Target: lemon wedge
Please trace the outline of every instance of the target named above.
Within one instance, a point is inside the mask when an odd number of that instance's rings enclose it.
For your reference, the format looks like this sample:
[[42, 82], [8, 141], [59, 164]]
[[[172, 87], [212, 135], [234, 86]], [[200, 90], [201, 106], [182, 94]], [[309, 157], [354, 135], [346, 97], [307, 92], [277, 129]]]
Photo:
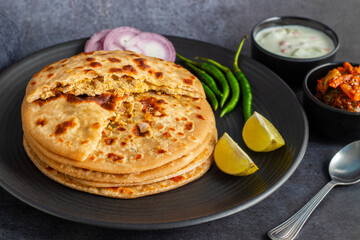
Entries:
[[275, 150], [279, 148], [285, 144], [284, 140], [278, 131], [273, 125], [270, 121], [260, 114], [255, 111], [250, 118], [246, 122], [243, 128], [242, 135], [244, 141], [248, 148], [254, 151], [259, 152], [267, 152]]
[[225, 132], [219, 140], [216, 145], [214, 151], [214, 159], [216, 164], [220, 170], [228, 174], [239, 176], [246, 176], [256, 172], [258, 168], [248, 155], [244, 152], [236, 142]]

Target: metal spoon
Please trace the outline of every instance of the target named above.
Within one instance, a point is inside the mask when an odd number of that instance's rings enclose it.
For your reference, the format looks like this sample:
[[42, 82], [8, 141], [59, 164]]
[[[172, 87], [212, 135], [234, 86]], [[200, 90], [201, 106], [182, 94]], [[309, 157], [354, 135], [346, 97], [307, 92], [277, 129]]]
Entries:
[[334, 186], [339, 185], [347, 185], [354, 184], [360, 181], [360, 140], [359, 140], [347, 145], [334, 155], [329, 165], [329, 173], [332, 180], [321, 189], [308, 203], [289, 219], [268, 232], [269, 239], [277, 240], [290, 240], [295, 238], [302, 228], [308, 218], [317, 206]]

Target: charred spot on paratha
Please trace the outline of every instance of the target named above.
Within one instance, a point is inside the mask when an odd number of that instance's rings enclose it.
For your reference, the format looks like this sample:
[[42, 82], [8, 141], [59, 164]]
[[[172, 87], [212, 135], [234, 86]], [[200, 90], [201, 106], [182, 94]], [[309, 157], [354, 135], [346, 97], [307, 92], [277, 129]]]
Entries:
[[132, 133], [133, 132], [135, 136], [140, 137], [150, 136], [150, 132], [149, 130], [145, 131], [142, 132], [137, 124], [136, 127], [135, 125], [133, 129]]
[[192, 85], [193, 84], [193, 80], [191, 79], [183, 79], [183, 81], [185, 84]]
[[102, 67], [102, 64], [98, 62], [92, 62], [91, 61], [90, 66], [95, 68], [98, 67]]
[[172, 138], [173, 137], [171, 133], [170, 132], [167, 132], [163, 133], [163, 136], [166, 138]]
[[108, 155], [107, 153], [107, 158], [108, 158], [115, 162], [123, 162], [124, 156], [121, 156], [113, 153], [109, 153]]
[[118, 138], [114, 137], [110, 138], [108, 138], [104, 139], [106, 145], [114, 145], [116, 142]]
[[73, 128], [77, 125], [75, 121], [74, 122], [75, 118], [73, 118], [69, 120], [56, 125], [55, 131], [55, 135], [61, 135], [67, 132], [68, 129]]
[[133, 62], [136, 63], [136, 64], [140, 69], [145, 71], [146, 70], [151, 68], [150, 66], [146, 64], [147, 60], [148, 59], [142, 58], [137, 58], [133, 59]]
[[145, 97], [140, 100], [140, 104], [141, 102], [143, 106], [142, 108], [142, 112], [145, 113], [147, 112], [156, 117], [163, 117], [168, 115], [164, 113], [165, 109], [166, 108], [162, 107], [162, 104], [167, 104], [167, 102], [163, 99], [158, 99], [154, 97]]
[[125, 65], [121, 68], [110, 68], [109, 71], [111, 73], [129, 73], [136, 74], [137, 72], [135, 68], [131, 65]]
[[185, 124], [185, 128], [184, 129], [189, 131], [193, 129], [193, 123], [192, 122], [188, 122]]
[[130, 53], [129, 55], [132, 56], [140, 58], [139, 57], [141, 56], [133, 52], [129, 51], [126, 51]]
[[126, 65], [122, 67], [123, 71], [125, 72], [129, 72], [135, 74], [137, 73], [136, 69], [131, 65]]
[[120, 68], [110, 68], [109, 71], [111, 73], [121, 73], [122, 71], [122, 69]]
[[95, 58], [91, 57], [89, 57], [85, 59], [86, 61], [90, 62], [94, 62], [95, 60]]
[[44, 127], [42, 126], [46, 125], [47, 122], [46, 119], [40, 118], [34, 123], [38, 126]]
[[142, 154], [137, 154], [134, 159], [137, 160], [139, 160], [143, 157]]
[[109, 61], [113, 63], [121, 62], [121, 60], [117, 58], [113, 57], [107, 59], [109, 60]]
[[196, 114], [196, 116], [198, 119], [205, 120], [204, 116], [203, 116], [200, 114]]
[[161, 154], [163, 154], [167, 152], [167, 151], [161, 148], [157, 148], [156, 151], [156, 153]]
[[163, 78], [164, 75], [163, 72], [155, 72], [155, 77], [158, 79]]
[[47, 66], [42, 69], [47, 72], [53, 70], [54, 68], [54, 66], [50, 66], [52, 65], [48, 66]]

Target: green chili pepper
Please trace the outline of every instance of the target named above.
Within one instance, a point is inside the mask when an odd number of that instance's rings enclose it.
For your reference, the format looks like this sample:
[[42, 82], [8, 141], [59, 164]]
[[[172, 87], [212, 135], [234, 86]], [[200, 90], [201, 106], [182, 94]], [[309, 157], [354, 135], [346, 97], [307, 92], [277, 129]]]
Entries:
[[206, 96], [206, 97], [210, 102], [215, 112], [218, 108], [218, 101], [214, 93], [205, 83], [201, 82], [201, 83], [203, 86]]
[[248, 36], [244, 36], [235, 55], [234, 60], [233, 66], [234, 70], [234, 73], [240, 83], [241, 87], [243, 105], [243, 109], [244, 119], [245, 122], [249, 119], [252, 114], [252, 94], [251, 87], [246, 77], [243, 73], [238, 66], [238, 58], [244, 42], [247, 37]]
[[216, 95], [221, 96], [222, 96], [222, 94], [219, 89], [218, 89], [216, 84], [213, 78], [204, 71], [195, 66], [191, 63], [187, 62], [184, 62], [193, 70], [194, 70], [201, 81], [205, 82]]
[[220, 102], [220, 107], [223, 107], [230, 93], [230, 89], [226, 79], [224, 75], [218, 68], [211, 64], [209, 64], [205, 62], [196, 62], [186, 58], [178, 54], [176, 54], [182, 61], [190, 63], [198, 67], [203, 70], [211, 76], [221, 84], [222, 92], [222, 96]]
[[220, 118], [221, 117], [233, 110], [236, 106], [239, 100], [240, 96], [240, 86], [236, 78], [230, 69], [213, 60], [207, 58], [197, 57], [196, 58], [196, 59], [200, 59], [208, 62], [214, 65], [225, 73], [226, 76], [231, 89], [232, 95], [230, 100], [222, 110], [220, 114]]

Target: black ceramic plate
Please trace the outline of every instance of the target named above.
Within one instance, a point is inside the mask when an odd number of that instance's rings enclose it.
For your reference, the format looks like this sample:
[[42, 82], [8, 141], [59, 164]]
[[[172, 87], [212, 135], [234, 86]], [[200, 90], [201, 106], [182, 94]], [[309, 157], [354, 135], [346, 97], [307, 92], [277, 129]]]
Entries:
[[[240, 57], [240, 66], [246, 75], [252, 87], [254, 96], [253, 108], [266, 117], [276, 126], [286, 141], [286, 146], [269, 153], [256, 153], [252, 152], [244, 146], [241, 136], [241, 131], [243, 124], [242, 110], [240, 105], [231, 113], [220, 119], [217, 114], [217, 126], [220, 137], [226, 130], [248, 153], [261, 170], [248, 177], [236, 177], [227, 175], [219, 171], [215, 165], [201, 178], [183, 187], [167, 192], [151, 196], [130, 200], [113, 199], [89, 194], [65, 187], [49, 179], [39, 172], [25, 154], [22, 144], [22, 133], [20, 108], [26, 85], [32, 76], [46, 65], [64, 58], [68, 58], [82, 51], [85, 39], [68, 42], [45, 49], [24, 59], [0, 74], [0, 185], [6, 190], [20, 200], [40, 210], [59, 217], [73, 221], [114, 228], [131, 229], [159, 229], [172, 228], [193, 225], [221, 218], [245, 209], [256, 204], [268, 196], [281, 186], [295, 170], [301, 161], [306, 149], [308, 137], [308, 127], [306, 117], [294, 94], [282, 80], [267, 68], [252, 59], [245, 57]], [[212, 58], [228, 66], [232, 66], [233, 52], [217, 46], [202, 42], [174, 37], [169, 37], [174, 44], [177, 52], [187, 57], [191, 58], [197, 55]]]

